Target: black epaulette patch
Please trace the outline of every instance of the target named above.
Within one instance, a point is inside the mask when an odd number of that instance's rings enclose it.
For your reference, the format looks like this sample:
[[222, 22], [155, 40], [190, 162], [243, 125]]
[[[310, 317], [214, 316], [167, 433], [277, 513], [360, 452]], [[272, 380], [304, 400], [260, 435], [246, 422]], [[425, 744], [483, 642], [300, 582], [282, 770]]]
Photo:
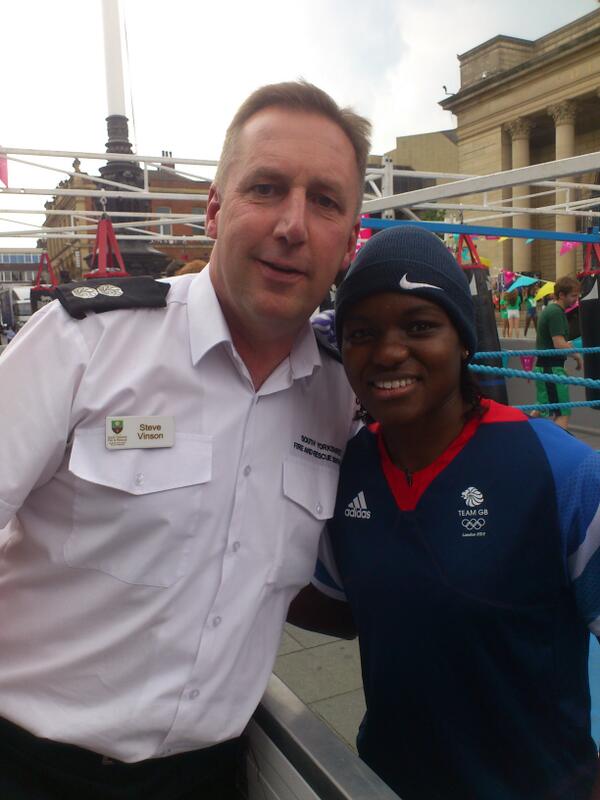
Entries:
[[319, 348], [338, 362], [342, 363], [341, 355], [336, 345], [332, 344], [326, 334], [318, 329], [313, 327], [314, 334]]
[[84, 319], [87, 312], [100, 313], [118, 309], [157, 308], [166, 306], [166, 298], [170, 288], [169, 283], [159, 282], [148, 276], [120, 278], [97, 278], [84, 281], [62, 284], [55, 288], [55, 296], [70, 315], [77, 319]]

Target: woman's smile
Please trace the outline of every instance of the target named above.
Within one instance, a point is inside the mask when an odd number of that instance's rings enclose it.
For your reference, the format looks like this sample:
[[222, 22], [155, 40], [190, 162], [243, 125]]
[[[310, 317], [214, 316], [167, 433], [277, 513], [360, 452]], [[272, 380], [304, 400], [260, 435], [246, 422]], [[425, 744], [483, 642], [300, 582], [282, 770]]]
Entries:
[[461, 414], [463, 405], [460, 390], [460, 376], [464, 350], [455, 327], [442, 307], [426, 299], [398, 292], [387, 292], [372, 295], [359, 301], [350, 308], [344, 317], [342, 351], [345, 368], [351, 384], [361, 403], [373, 418], [381, 422], [383, 428], [423, 424], [440, 410], [455, 407]]

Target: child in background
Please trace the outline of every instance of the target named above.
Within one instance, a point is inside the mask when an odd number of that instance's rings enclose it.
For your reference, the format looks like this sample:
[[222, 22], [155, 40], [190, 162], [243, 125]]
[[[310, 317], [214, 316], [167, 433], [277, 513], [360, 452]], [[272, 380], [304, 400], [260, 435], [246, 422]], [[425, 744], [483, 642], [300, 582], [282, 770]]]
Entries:
[[516, 289], [508, 292], [505, 297], [506, 301], [506, 306], [508, 318], [508, 336], [518, 338], [519, 334], [520, 309], [521, 303], [521, 298], [519, 293]]

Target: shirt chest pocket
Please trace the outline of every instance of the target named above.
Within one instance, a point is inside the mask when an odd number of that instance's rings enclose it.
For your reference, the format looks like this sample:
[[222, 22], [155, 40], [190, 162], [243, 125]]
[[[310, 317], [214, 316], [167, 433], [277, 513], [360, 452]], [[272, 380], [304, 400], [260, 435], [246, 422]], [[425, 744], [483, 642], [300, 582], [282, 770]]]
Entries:
[[174, 447], [168, 448], [110, 451], [104, 447], [104, 430], [76, 431], [68, 468], [74, 477], [73, 525], [64, 547], [64, 557], [69, 566], [98, 570], [128, 583], [161, 587], [170, 586], [187, 572], [188, 558], [195, 537], [202, 524], [203, 496], [202, 486], [212, 479], [212, 437], [177, 433]]
[[305, 463], [297, 458], [289, 458], [283, 463], [282, 488], [286, 501], [283, 508], [283, 514], [277, 535], [277, 542], [274, 562], [269, 581], [282, 588], [292, 586], [301, 587], [309, 583], [313, 574], [317, 558], [319, 539], [326, 520], [333, 516], [339, 471], [337, 467], [328, 467], [317, 464]]

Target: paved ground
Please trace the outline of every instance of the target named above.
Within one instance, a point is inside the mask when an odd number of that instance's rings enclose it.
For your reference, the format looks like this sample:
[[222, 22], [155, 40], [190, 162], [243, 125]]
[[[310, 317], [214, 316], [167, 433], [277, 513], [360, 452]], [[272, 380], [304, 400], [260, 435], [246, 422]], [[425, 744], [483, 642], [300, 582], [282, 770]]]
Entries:
[[311, 710], [319, 716], [354, 750], [357, 730], [365, 709], [357, 641], [341, 640], [308, 632], [287, 624], [283, 636], [279, 654], [274, 672]]

